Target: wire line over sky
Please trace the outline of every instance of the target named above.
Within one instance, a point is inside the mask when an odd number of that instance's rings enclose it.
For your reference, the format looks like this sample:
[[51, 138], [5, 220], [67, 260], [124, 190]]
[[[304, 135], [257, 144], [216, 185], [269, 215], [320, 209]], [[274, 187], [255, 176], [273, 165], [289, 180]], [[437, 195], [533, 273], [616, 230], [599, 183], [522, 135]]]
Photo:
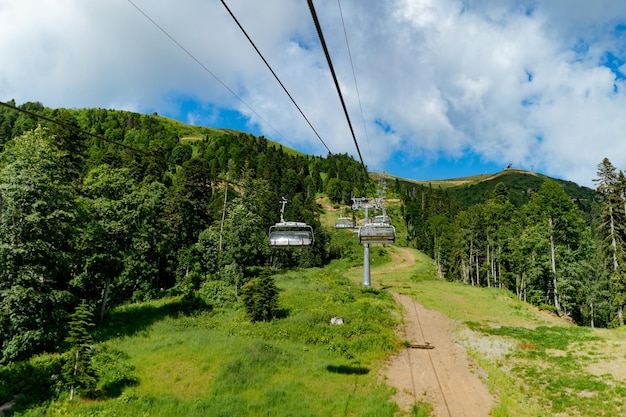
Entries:
[[364, 170], [368, 171], [364, 163], [361, 153], [347, 109], [332, 62], [324, 37], [314, 5], [312, 0], [307, 0], [312, 17], [323, 49], [339, 96], [345, 115], [348, 124], [357, 150], [360, 160]]
[[283, 89], [287, 95], [311, 128], [321, 142], [329, 153], [332, 154], [332, 153], [326, 144], [311, 123], [279, 78], [250, 37], [231, 10], [225, 2], [224, 0], [221, 0], [221, 2], [240, 29], [258, 54], [274, 77]]
[[206, 72], [210, 75], [228, 91], [242, 103], [262, 121], [279, 135], [282, 139], [286, 141], [286, 138], [271, 124], [265, 119], [255, 110], [240, 96], [220, 79], [219, 77], [210, 70], [194, 55], [172, 36], [161, 26], [137, 5], [131, 0], [126, 0], [135, 8], [159, 30], [201, 67]]
[[366, 138], [367, 142], [370, 161], [373, 160], [371, 149], [369, 141], [369, 137], [367, 129], [361, 100], [352, 57], [350, 49], [346, 28], [340, 0], [338, 0], [338, 5], [344, 33], [347, 49], [352, 71], [357, 96], [359, 104], [360, 111], [363, 122], [364, 131]]

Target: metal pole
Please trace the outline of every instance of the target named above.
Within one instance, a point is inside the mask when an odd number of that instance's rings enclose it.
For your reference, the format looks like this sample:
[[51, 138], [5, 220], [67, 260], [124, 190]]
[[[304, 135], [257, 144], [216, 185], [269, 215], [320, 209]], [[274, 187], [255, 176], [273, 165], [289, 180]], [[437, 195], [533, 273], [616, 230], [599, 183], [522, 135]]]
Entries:
[[[370, 258], [369, 243], [364, 243], [364, 258], [363, 281], [363, 287], [371, 287], [370, 276]], [[369, 221], [368, 215], [368, 211], [369, 207], [367, 204], [364, 208], [365, 208], [365, 225], [367, 225]]]
[[369, 243], [364, 243], [364, 265], [363, 282], [363, 286], [365, 287], [369, 287], [371, 286], [370, 277], [370, 260]]

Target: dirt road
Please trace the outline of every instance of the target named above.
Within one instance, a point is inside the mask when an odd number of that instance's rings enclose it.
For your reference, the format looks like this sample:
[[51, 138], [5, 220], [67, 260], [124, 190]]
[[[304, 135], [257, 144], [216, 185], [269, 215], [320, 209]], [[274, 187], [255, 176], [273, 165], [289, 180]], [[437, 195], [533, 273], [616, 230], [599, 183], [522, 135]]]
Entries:
[[[400, 329], [400, 336], [412, 343], [415, 347], [406, 349], [392, 359], [385, 371], [386, 382], [397, 389], [394, 399], [403, 410], [408, 410], [417, 402], [427, 402], [433, 406], [433, 417], [486, 417], [494, 404], [494, 399], [478, 375], [482, 373], [481, 369], [470, 362], [464, 349], [454, 343], [451, 331], [451, 322], [445, 315], [425, 308], [407, 296], [393, 293], [394, 298], [404, 308], [403, 323]], [[408, 250], [403, 259], [415, 259]], [[427, 345], [433, 349], [424, 349]]]

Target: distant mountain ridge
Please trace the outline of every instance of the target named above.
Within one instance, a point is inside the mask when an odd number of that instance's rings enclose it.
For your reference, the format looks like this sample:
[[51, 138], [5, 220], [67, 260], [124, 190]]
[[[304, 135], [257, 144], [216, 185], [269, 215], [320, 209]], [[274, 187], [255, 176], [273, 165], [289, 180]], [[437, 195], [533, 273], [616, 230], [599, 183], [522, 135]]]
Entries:
[[391, 179], [410, 187], [415, 186], [438, 188], [445, 190], [448, 195], [455, 200], [460, 201], [465, 207], [484, 202], [487, 194], [494, 191], [495, 186], [499, 183], [505, 184], [509, 192], [509, 200], [518, 207], [529, 201], [532, 194], [538, 191], [544, 181], [550, 179], [560, 184], [568, 195], [574, 200], [581, 210], [589, 212], [592, 202], [597, 198], [595, 190], [585, 186], [581, 186], [573, 182], [554, 178], [535, 172], [519, 169], [507, 168], [500, 172], [466, 177], [441, 180], [414, 180], [386, 175]]

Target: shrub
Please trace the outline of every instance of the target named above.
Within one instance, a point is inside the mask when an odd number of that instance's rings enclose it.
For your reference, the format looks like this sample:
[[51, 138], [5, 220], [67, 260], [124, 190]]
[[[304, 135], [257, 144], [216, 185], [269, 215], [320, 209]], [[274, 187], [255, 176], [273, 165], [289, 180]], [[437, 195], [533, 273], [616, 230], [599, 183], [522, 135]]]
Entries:
[[269, 321], [273, 318], [278, 307], [278, 290], [275, 284], [274, 279], [270, 276], [261, 276], [250, 281], [241, 288], [241, 300], [244, 306], [247, 318], [252, 322], [261, 321]]
[[91, 365], [94, 370], [97, 377], [97, 381], [95, 389], [95, 397], [104, 398], [118, 397], [122, 392], [124, 387], [136, 385], [138, 381], [134, 375], [134, 369], [128, 361], [128, 355], [120, 351], [102, 346], [98, 346], [95, 350], [91, 361]]
[[234, 306], [237, 300], [234, 286], [222, 281], [209, 281], [204, 283], [203, 283], [197, 294], [198, 297], [208, 305], [221, 308], [228, 308]]
[[545, 311], [553, 313], [558, 315], [558, 312], [555, 306], [543, 303], [545, 304], [539, 304], [538, 309], [541, 311]]

